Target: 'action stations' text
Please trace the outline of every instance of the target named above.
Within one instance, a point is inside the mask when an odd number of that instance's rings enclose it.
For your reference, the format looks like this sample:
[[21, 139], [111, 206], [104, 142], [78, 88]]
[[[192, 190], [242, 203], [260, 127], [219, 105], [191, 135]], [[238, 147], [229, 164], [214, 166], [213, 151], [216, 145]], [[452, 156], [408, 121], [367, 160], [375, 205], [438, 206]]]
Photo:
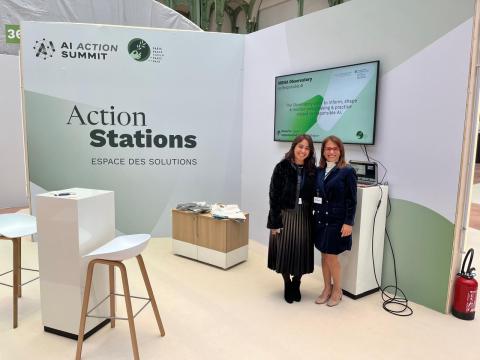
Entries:
[[[125, 148], [129, 147], [148, 148], [154, 147], [163, 148], [194, 148], [197, 144], [197, 138], [195, 135], [163, 134], [154, 134], [151, 129], [136, 130], [133, 134], [127, 133], [117, 133], [115, 129], [108, 130], [96, 128], [90, 131], [90, 145], [94, 147], [102, 147], [107, 145], [111, 147], [120, 147]], [[67, 121], [66, 125], [95, 126], [102, 126], [109, 127], [113, 126], [132, 127], [146, 127], [146, 117], [144, 112], [115, 112], [115, 107], [112, 105], [109, 110], [93, 110], [83, 114], [75, 104]]]

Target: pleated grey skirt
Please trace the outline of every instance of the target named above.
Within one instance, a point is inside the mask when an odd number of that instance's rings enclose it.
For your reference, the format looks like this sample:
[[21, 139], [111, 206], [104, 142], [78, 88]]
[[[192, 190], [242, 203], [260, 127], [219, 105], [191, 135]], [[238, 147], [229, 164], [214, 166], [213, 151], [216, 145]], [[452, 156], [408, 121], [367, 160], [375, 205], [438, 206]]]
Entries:
[[314, 247], [311, 235], [311, 224], [309, 207], [300, 206], [295, 209], [289, 210], [282, 210], [282, 220], [284, 226], [280, 233], [274, 236], [270, 235], [268, 253], [268, 267], [278, 273], [294, 275], [301, 275], [313, 272], [314, 264]]

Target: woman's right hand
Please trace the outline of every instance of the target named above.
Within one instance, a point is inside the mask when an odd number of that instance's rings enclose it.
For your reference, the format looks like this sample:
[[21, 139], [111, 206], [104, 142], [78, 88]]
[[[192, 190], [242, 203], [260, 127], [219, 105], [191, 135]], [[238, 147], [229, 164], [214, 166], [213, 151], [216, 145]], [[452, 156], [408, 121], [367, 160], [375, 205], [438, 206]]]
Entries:
[[280, 229], [271, 229], [271, 235], [274, 236], [275, 236], [280, 233]]

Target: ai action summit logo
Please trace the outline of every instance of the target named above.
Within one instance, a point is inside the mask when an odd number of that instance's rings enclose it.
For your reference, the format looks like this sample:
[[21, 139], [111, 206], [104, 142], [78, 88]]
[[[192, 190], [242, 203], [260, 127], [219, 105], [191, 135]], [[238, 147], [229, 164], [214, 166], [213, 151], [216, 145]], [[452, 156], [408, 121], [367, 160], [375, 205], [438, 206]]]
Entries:
[[139, 38], [133, 38], [128, 44], [128, 52], [133, 59], [137, 61], [142, 62], [146, 60], [150, 57], [151, 52], [150, 47], [145, 41]]
[[36, 42], [33, 48], [35, 52], [36, 57], [41, 57], [45, 60], [52, 57], [55, 52], [55, 48], [53, 43], [52, 41], [48, 41], [44, 38], [40, 41], [36, 41]]

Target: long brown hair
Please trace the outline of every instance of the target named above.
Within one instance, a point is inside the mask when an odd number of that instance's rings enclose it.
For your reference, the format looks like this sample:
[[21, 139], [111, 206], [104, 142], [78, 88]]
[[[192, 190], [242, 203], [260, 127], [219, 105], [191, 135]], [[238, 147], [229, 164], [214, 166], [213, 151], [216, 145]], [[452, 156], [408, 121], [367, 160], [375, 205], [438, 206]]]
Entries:
[[324, 152], [325, 146], [328, 141], [332, 142], [339, 148], [340, 152], [340, 156], [338, 161], [336, 165], [338, 168], [342, 168], [346, 166], [347, 164], [345, 160], [345, 152], [344, 145], [340, 138], [337, 137], [333, 135], [332, 135], [325, 138], [322, 143], [321, 150], [321, 155], [319, 165], [320, 168], [325, 168], [327, 163], [327, 161], [324, 155]]
[[310, 149], [308, 157], [304, 160], [304, 166], [306, 170], [309, 174], [313, 174], [315, 170], [316, 161], [315, 150], [311, 136], [306, 134], [303, 134], [296, 137], [292, 143], [290, 149], [285, 155], [285, 159], [289, 160], [293, 162], [294, 160], [294, 150], [298, 143], [303, 142], [301, 141], [306, 140]]

